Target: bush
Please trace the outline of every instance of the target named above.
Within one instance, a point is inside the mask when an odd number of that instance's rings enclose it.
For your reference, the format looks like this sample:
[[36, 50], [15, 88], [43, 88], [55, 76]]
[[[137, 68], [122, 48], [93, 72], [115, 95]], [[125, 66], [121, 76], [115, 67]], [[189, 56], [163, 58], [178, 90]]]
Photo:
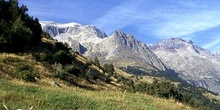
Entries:
[[113, 74], [115, 70], [114, 71], [114, 66], [111, 64], [104, 64], [103, 69], [103, 70], [109, 74], [109, 75], [113, 75]]
[[96, 79], [98, 78], [98, 74], [97, 76], [98, 71], [93, 69], [88, 69], [85, 75], [87, 79], [97, 80]]
[[70, 48], [69, 48], [67, 43], [63, 44], [65, 43], [60, 42], [56, 42], [55, 44], [55, 48], [59, 49], [57, 50], [61, 50], [68, 51], [72, 49]]
[[73, 57], [67, 52], [63, 50], [60, 50], [53, 55], [53, 56], [56, 62], [59, 63], [63, 65], [67, 64], [71, 64], [73, 59]]
[[38, 54], [37, 52], [35, 56], [36, 60], [37, 60], [41, 62], [52, 62], [53, 61], [52, 57], [53, 56], [48, 53], [44, 52], [39, 52]]
[[53, 66], [55, 77], [57, 77], [61, 79], [66, 79], [68, 76], [68, 72], [67, 72], [64, 70], [62, 65], [58, 63], [55, 63]]
[[100, 67], [100, 63], [98, 57], [95, 57], [93, 62], [96, 66]]
[[21, 79], [23, 80], [33, 82], [37, 80], [35, 80], [36, 74], [36, 73], [32, 67], [28, 65], [21, 63], [19, 63], [16, 67], [15, 74], [16, 78]]
[[3, 58], [2, 62], [8, 65], [11, 65], [15, 63], [16, 62], [20, 62], [20, 60], [16, 58], [10, 57], [8, 57], [4, 59]]
[[78, 65], [73, 64], [71, 65], [65, 65], [64, 70], [67, 72], [76, 76], [79, 76], [80, 73], [82, 68]]

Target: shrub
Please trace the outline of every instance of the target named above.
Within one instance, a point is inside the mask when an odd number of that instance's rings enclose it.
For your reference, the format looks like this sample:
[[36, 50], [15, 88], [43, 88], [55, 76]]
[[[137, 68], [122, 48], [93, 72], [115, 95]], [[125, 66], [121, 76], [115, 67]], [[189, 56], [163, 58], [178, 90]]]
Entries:
[[48, 53], [44, 52], [40, 52], [35, 55], [35, 56], [38, 61], [45, 62], [52, 62], [53, 58], [52, 60], [52, 55], [51, 55]]
[[100, 67], [100, 63], [98, 57], [95, 57], [93, 62], [96, 66]]
[[71, 64], [72, 62], [73, 57], [68, 53], [67, 52], [63, 50], [60, 50], [53, 55], [53, 56], [56, 62], [57, 62], [63, 65], [67, 64]]
[[111, 64], [104, 64], [103, 69], [103, 70], [109, 74], [109, 75], [113, 75], [113, 74], [115, 70], [114, 71], [114, 66]]
[[108, 77], [106, 77], [105, 80], [106, 83], [110, 83], [111, 79]]
[[16, 62], [20, 62], [20, 60], [16, 58], [10, 57], [8, 57], [4, 59], [3, 58], [2, 62], [8, 65], [11, 65], [15, 63]]
[[26, 64], [20, 63], [19, 64], [18, 63], [16, 67], [15, 74], [16, 78], [21, 79], [27, 81], [33, 82], [37, 80], [35, 80], [36, 74], [36, 73], [34, 69], [30, 66]]
[[97, 72], [98, 74], [97, 70], [92, 69], [88, 69], [85, 75], [87, 79], [91, 79], [96, 80], [98, 77]]
[[78, 66], [80, 65], [71, 64], [73, 65], [65, 65], [64, 70], [67, 72], [71, 74], [74, 74], [75, 76], [79, 76], [79, 75], [81, 71], [81, 67]]
[[67, 43], [57, 42], [55, 44], [55, 48], [59, 49], [57, 50], [61, 50], [68, 51], [72, 49], [70, 48], [69, 48]]
[[64, 70], [62, 65], [58, 63], [55, 63], [53, 66], [55, 77], [57, 77], [61, 79], [66, 79], [68, 76], [68, 72], [67, 72]]

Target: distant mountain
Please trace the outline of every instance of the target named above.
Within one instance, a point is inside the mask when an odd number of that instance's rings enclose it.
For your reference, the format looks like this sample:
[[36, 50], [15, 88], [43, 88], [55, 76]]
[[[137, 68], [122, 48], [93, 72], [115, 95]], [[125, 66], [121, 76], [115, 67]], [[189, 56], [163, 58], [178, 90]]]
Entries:
[[215, 55], [204, 49], [193, 44], [192, 40], [188, 42], [180, 38], [170, 38], [172, 39], [167, 39], [160, 42], [156, 44], [151, 44], [147, 46], [165, 63], [167, 67], [174, 70], [179, 73], [179, 77], [180, 77], [185, 80], [191, 84], [199, 87], [203, 87], [207, 89], [215, 92], [220, 93], [220, 85], [219, 87], [220, 81], [220, 59], [215, 56]]
[[82, 25], [77, 23], [73, 23], [61, 24], [49, 21], [40, 22], [43, 30], [43, 31], [48, 32], [51, 36], [59, 41], [63, 42], [67, 42], [74, 50], [87, 57], [93, 59], [96, 55], [102, 63], [112, 63], [116, 66], [121, 67], [133, 66], [134, 67], [144, 67], [145, 70], [172, 70], [178, 73], [179, 77], [191, 84], [198, 87], [203, 87], [207, 89], [215, 92], [220, 94], [220, 58], [206, 50], [193, 44], [193, 41], [186, 41], [180, 38], [173, 38], [164, 40], [156, 44], [151, 44], [147, 45], [139, 41], [133, 36], [129, 34], [126, 34], [119, 30], [116, 30], [112, 35], [108, 36], [103, 32], [98, 29], [94, 26], [86, 25]]
[[106, 34], [95, 27], [96, 26], [83, 25], [76, 23], [61, 24], [49, 21], [43, 21], [39, 23], [41, 23], [43, 31], [47, 32], [48, 33], [55, 39], [62, 42], [67, 42], [72, 48], [85, 56], [90, 57], [88, 58], [93, 58], [97, 55], [101, 61], [104, 62], [109, 63], [113, 63], [117, 66], [128, 66], [132, 65], [137, 66], [144, 66], [148, 68], [149, 69], [153, 69], [166, 70], [166, 68], [162, 62], [157, 57], [145, 44], [137, 40], [134, 36], [126, 34], [121, 31], [118, 30], [114, 32], [111, 36], [107, 36]]
[[88, 50], [91, 50], [94, 44], [101, 42], [103, 39], [104, 38], [108, 36], [103, 32], [97, 29], [95, 26], [83, 25], [77, 23], [71, 22], [73, 23], [61, 24], [50, 21], [41, 21], [40, 23], [42, 27], [43, 31], [44, 31], [50, 34], [53, 38], [58, 40], [59, 41], [68, 43], [72, 48], [82, 54]]
[[216, 52], [215, 54], [214, 52], [214, 55], [220, 57], [220, 52]]
[[127, 34], [126, 34], [119, 30], [116, 30], [111, 36], [107, 37], [101, 42], [95, 45], [93, 51], [87, 53], [87, 56], [91, 55], [94, 56], [98, 56], [102, 58], [105, 58], [106, 61], [111, 62], [118, 65], [123, 66], [133, 66], [131, 65], [140, 66], [148, 66], [149, 68], [149, 65], [153, 66], [161, 70], [165, 70], [166, 68], [163, 64], [151, 50], [143, 43], [137, 40], [134, 36]]

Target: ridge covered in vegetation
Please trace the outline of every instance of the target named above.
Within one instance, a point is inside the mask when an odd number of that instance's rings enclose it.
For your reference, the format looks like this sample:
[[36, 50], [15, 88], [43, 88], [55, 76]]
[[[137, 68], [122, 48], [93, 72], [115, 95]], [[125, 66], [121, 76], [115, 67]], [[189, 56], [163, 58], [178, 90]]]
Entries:
[[[1, 92], [0, 99], [0, 104], [10, 105], [11, 108], [23, 107], [25, 108], [33, 106], [37, 109], [116, 109], [175, 109], [194, 109], [187, 106], [190, 106], [199, 109], [216, 109], [220, 108], [219, 100], [207, 98], [204, 94], [209, 92], [203, 89], [195, 88], [184, 83], [170, 81], [165, 78], [151, 76], [138, 76], [135, 72], [140, 73], [132, 67], [128, 72], [132, 72], [133, 75], [125, 73], [121, 70], [116, 68], [111, 64], [100, 64], [99, 60], [96, 56], [93, 61], [82, 56], [70, 49], [67, 44], [55, 41], [47, 33], [43, 33], [37, 18], [33, 18], [27, 14], [27, 7], [23, 5], [19, 8], [17, 0], [0, 0], [0, 72], [0, 88]], [[160, 105], [157, 101], [168, 104], [169, 105]], [[171, 106], [171, 104], [176, 104], [179, 103], [184, 103], [185, 105], [180, 104]], [[169, 76], [169, 72], [165, 74]], [[30, 100], [30, 104], [26, 105]], [[4, 109], [1, 105], [0, 109]], [[104, 96], [98, 96], [99, 94]], [[148, 95], [153, 95], [153, 97]]]

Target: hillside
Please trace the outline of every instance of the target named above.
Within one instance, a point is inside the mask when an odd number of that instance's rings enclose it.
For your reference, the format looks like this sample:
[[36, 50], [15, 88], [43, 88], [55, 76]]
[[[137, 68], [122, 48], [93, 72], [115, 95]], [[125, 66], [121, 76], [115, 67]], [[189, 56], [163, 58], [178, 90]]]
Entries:
[[[191, 86], [183, 81], [177, 80], [167, 80], [171, 73], [163, 71], [153, 66], [150, 66], [156, 70], [150, 73], [131, 67], [130, 70], [126, 69], [122, 70], [109, 63], [100, 63], [98, 55], [93, 59], [87, 58], [72, 50], [67, 43], [59, 42], [46, 33], [42, 31], [38, 19], [32, 17], [27, 14], [27, 6], [18, 7], [18, 0], [3, 1], [0, 4], [0, 18], [0, 83], [0, 105], [1, 103], [0, 109], [15, 109], [22, 108], [26, 109], [30, 108], [37, 109], [151, 109], [159, 109], [172, 110], [187, 109], [213, 110], [220, 108], [220, 103], [216, 94], [201, 88]], [[123, 40], [112, 40], [115, 42], [120, 41], [117, 49], [124, 48], [133, 51], [140, 46], [144, 47], [136, 53], [147, 51], [150, 59], [148, 65], [152, 62], [152, 64], [163, 66], [160, 60], [144, 45], [132, 37], [116, 31], [117, 36], [116, 37]], [[129, 42], [124, 44], [124, 38], [129, 38], [134, 40], [126, 40]], [[137, 75], [140, 71], [145, 75]], [[134, 46], [128, 46], [131, 41], [136, 41], [130, 44]], [[92, 32], [98, 32], [100, 31], [94, 30]], [[126, 44], [127, 46], [122, 46]]]
[[[213, 103], [202, 94], [207, 92], [205, 90], [203, 92], [186, 85], [176, 86], [179, 83], [173, 84], [166, 80], [162, 78], [158, 77], [137, 76], [131, 75], [116, 68], [110, 69], [105, 66], [106, 64], [102, 66], [97, 64], [96, 60], [92, 61], [72, 51], [71, 50], [69, 54], [64, 50], [68, 49], [63, 44], [51, 39], [43, 38], [41, 44], [28, 52], [18, 54], [8, 53], [1, 53], [0, 56], [1, 74], [0, 74], [2, 81], [7, 83], [13, 85], [13, 81], [22, 83], [23, 85], [30, 84], [36, 87], [54, 88], [61, 89], [64, 91], [69, 91], [69, 89], [80, 88], [86, 91], [91, 91], [95, 92], [102, 91], [117, 91], [122, 94], [125, 89], [129, 94], [133, 94], [137, 93], [143, 95], [149, 94], [157, 97], [166, 98], [160, 100], [171, 100], [169, 99], [175, 100], [174, 103], [179, 103], [181, 102], [196, 107], [209, 109]], [[6, 95], [6, 96], [2, 95], [2, 104], [15, 102], [13, 98], [12, 100], [8, 99], [7, 103], [4, 101], [6, 99], [3, 97], [10, 97]], [[64, 49], [61, 53], [59, 48]], [[216, 105], [212, 107], [218, 107], [217, 103]], [[206, 106], [202, 105], [206, 102]], [[68, 61], [72, 59], [71, 63]], [[15, 104], [14, 106], [19, 106]], [[211, 100], [216, 102], [215, 100]]]
[[[44, 60], [44, 62], [40, 62], [36, 60], [36, 52], [34, 56], [30, 53], [17, 54], [9, 53], [0, 53], [0, 66], [1, 64], [0, 72], [0, 82], [1, 80], [0, 88], [1, 92], [0, 99], [1, 104], [6, 106], [12, 109], [19, 108], [24, 108], [26, 109], [32, 107], [35, 109], [98, 109], [154, 109], [162, 109], [167, 110], [174, 109], [182, 109], [191, 110], [192, 108], [184, 105], [177, 101], [170, 99], [162, 99], [150, 96], [145, 94], [139, 93], [133, 93], [128, 90], [121, 89], [125, 84], [112, 76], [110, 77], [103, 73], [101, 69], [93, 64], [88, 64], [89, 60], [82, 56], [74, 52], [75, 60], [74, 66], [82, 66], [78, 69], [85, 72], [91, 70], [96, 71], [94, 76], [92, 74], [84, 76], [82, 73], [78, 74], [69, 72], [70, 73], [64, 73], [65, 69], [63, 69], [61, 64], [48, 65]], [[116, 69], [117, 75], [125, 79], [132, 76], [118, 69]], [[56, 44], [53, 40], [42, 38], [42, 44], [47, 43]], [[90, 65], [86, 68], [81, 65]], [[110, 78], [108, 83], [105, 78]], [[4, 109], [2, 105], [0, 108]], [[94, 77], [98, 78], [93, 79]]]

